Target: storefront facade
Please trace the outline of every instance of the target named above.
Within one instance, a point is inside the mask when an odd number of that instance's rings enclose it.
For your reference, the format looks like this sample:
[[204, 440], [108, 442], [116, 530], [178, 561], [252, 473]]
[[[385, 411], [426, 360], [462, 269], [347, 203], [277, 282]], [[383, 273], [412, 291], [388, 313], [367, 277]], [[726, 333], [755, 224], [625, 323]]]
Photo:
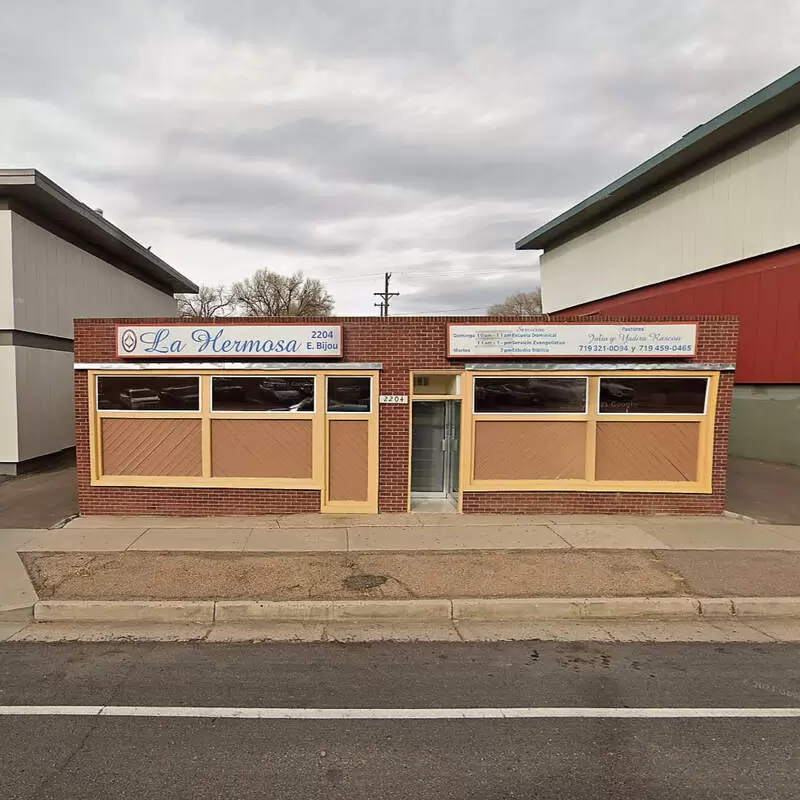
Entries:
[[302, 320], [78, 320], [75, 329], [75, 380], [80, 511], [84, 514], [171, 514], [175, 515], [398, 512], [433, 507], [469, 513], [721, 513], [724, 507], [725, 473], [737, 323], [732, 318], [551, 320], [471, 318], [369, 318]]

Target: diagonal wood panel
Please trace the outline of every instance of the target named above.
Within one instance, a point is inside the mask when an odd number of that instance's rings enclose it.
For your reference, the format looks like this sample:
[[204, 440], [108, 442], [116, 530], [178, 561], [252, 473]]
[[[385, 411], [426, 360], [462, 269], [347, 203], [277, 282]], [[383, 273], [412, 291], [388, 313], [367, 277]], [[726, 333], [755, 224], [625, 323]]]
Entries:
[[333, 501], [366, 501], [368, 497], [369, 471], [368, 455], [369, 447], [369, 422], [365, 420], [337, 420], [329, 420], [329, 485], [328, 498]]
[[202, 472], [201, 423], [199, 419], [162, 419], [106, 418], [101, 421], [103, 471], [105, 475], [169, 476], [200, 476]]
[[697, 481], [697, 464], [699, 441], [700, 423], [690, 422], [599, 422], [597, 428], [596, 480], [643, 481]]
[[241, 420], [213, 419], [211, 425], [212, 477], [256, 477], [311, 478], [313, 467], [312, 420], [274, 420], [270, 419], [252, 420]]
[[510, 421], [496, 421], [482, 420], [475, 423], [475, 447], [474, 480], [534, 480], [584, 478], [585, 472], [586, 423], [581, 421], [551, 422], [530, 420]]

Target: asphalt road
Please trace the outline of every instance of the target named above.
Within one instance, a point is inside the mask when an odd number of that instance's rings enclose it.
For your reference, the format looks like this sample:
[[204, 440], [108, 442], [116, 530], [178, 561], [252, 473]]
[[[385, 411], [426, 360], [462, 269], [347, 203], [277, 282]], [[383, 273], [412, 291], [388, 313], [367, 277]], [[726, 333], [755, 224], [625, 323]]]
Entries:
[[6, 480], [0, 480], [0, 529], [11, 529], [46, 528], [78, 512], [76, 467], [67, 465]]
[[[181, 719], [170, 717], [0, 716], [0, 798], [70, 799], [263, 798], [374, 798], [496, 800], [507, 798], [666, 800], [797, 798], [800, 781], [800, 719], [651, 719], [293, 720]], [[519, 643], [300, 645], [116, 644], [0, 644], [0, 705], [218, 706], [315, 708], [548, 707], [800, 707], [800, 647], [790, 646], [567, 643]]]

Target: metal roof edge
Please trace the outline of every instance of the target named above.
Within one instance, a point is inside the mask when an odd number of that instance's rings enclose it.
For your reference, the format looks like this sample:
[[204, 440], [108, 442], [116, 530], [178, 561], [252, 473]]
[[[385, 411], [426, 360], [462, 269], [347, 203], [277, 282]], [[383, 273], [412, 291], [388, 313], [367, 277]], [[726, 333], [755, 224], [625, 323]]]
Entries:
[[12, 169], [8, 168], [0, 168], [0, 184], [11, 185], [34, 185], [36, 181], [37, 171], [31, 168]]
[[[624, 174], [620, 177], [514, 243], [517, 250], [544, 249], [556, 238], [569, 238], [569, 232], [565, 230], [567, 223], [576, 223], [579, 218], [605, 200], [610, 200], [614, 194], [639, 182], [636, 191], [642, 191], [663, 179], [664, 175], [653, 175], [650, 182], [646, 177], [659, 167], [666, 167], [674, 159], [676, 171], [693, 163], [702, 158], [698, 145], [714, 133], [723, 133], [725, 128], [781, 97], [785, 93], [800, 86], [800, 66], [792, 70], [711, 119], [688, 132], [683, 137]], [[779, 108], [774, 114], [764, 119], [753, 119], [753, 126], [732, 135], [729, 142], [736, 141], [766, 124], [787, 108]], [[678, 157], [686, 153], [686, 164], [678, 163]], [[690, 157], [694, 149], [698, 149], [696, 160]], [[623, 195], [619, 197], [619, 205], [627, 198]], [[610, 209], [615, 203], [609, 202]]]
[[0, 169], [0, 193], [3, 186], [27, 186], [45, 194], [73, 214], [77, 215], [97, 229], [102, 235], [113, 239], [133, 255], [131, 267], [136, 267], [136, 259], [146, 261], [161, 277], [162, 281], [174, 292], [196, 293], [200, 288], [195, 283], [180, 273], [107, 219], [73, 196], [52, 180], [36, 169]]

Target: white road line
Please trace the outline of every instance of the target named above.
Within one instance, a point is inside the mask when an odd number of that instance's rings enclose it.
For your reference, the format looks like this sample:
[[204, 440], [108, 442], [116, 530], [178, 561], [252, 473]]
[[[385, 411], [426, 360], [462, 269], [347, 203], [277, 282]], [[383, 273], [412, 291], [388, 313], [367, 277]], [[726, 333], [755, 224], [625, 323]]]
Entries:
[[436, 720], [467, 719], [578, 719], [582, 718], [663, 719], [800, 718], [800, 707], [746, 708], [690, 708], [668, 707], [633, 708], [577, 707], [439, 708], [290, 708], [147, 706], [20, 706], [0, 706], [0, 716], [88, 716], [188, 718], [336, 720]]

